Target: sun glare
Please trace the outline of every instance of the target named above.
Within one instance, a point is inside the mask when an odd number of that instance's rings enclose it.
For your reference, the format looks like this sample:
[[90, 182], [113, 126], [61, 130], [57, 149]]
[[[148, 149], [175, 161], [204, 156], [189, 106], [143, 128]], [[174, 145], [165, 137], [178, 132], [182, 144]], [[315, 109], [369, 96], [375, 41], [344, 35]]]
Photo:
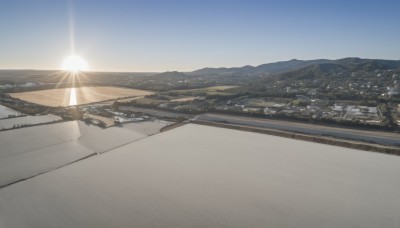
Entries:
[[88, 69], [88, 65], [84, 59], [78, 56], [68, 56], [64, 61], [62, 66], [62, 70], [71, 72], [76, 73], [82, 71], [87, 71]]
[[69, 106], [73, 106], [77, 105], [77, 101], [76, 90], [75, 88], [71, 88], [70, 93], [70, 95]]

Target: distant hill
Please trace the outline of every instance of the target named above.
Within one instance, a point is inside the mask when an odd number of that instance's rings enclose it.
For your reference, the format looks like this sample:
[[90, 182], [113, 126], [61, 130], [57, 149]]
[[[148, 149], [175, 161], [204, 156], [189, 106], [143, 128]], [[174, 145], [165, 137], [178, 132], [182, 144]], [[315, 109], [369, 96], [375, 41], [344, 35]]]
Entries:
[[163, 80], [167, 78], [171, 80], [182, 80], [186, 79], [189, 75], [186, 74], [181, 72], [173, 71], [167, 71], [169, 72], [165, 72], [153, 75], [147, 78], [151, 78], [153, 80]]
[[[236, 67], [230, 68], [205, 68], [186, 73], [174, 71], [161, 73], [145, 77], [138, 77], [130, 84], [136, 88], [163, 91], [182, 89], [200, 88], [208, 86], [223, 85], [236, 85], [251, 88], [259, 87], [263, 88], [268, 87], [268, 84], [279, 86], [283, 85], [273, 84], [277, 81], [291, 81], [294, 83], [302, 81], [314, 81], [314, 87], [321, 82], [328, 83], [333, 82], [337, 84], [357, 82], [357, 81], [375, 78], [381, 72], [383, 77], [379, 79], [393, 84], [395, 79], [388, 79], [393, 76], [387, 71], [392, 69], [396, 71], [400, 69], [400, 61], [392, 60], [367, 59], [355, 58], [345, 58], [336, 60], [321, 59], [311, 60], [298, 60], [294, 59], [287, 61], [263, 64], [255, 67], [251, 66]], [[384, 73], [379, 71], [386, 71]]]
[[[189, 75], [195, 76], [214, 75], [226, 76], [233, 75], [240, 75], [244, 76], [253, 75], [267, 75], [280, 74], [298, 70], [308, 67], [316, 65], [321, 65], [326, 68], [333, 67], [333, 65], [322, 65], [324, 64], [335, 64], [340, 65], [350, 71], [367, 71], [396, 69], [400, 68], [400, 61], [396, 60], [367, 59], [355, 58], [342, 58], [344, 59], [332, 60], [325, 59], [307, 60], [300, 60], [294, 59], [287, 61], [283, 61], [272, 63], [263, 64], [255, 67], [253, 66], [248, 66], [227, 68], [223, 67], [219, 68], [204, 68], [186, 73]], [[323, 71], [329, 69], [319, 69]]]
[[333, 79], [335, 78], [339, 78], [353, 74], [359, 77], [363, 77], [365, 78], [372, 73], [376, 71], [389, 70], [400, 70], [400, 61], [394, 60], [365, 59], [358, 58], [346, 58], [342, 59], [334, 60], [328, 62], [316, 64], [292, 71], [279, 74], [274, 77], [280, 80], [299, 80], [314, 79], [329, 78]]
[[364, 71], [385, 70], [395, 69], [399, 69], [400, 67], [400, 61], [398, 60], [392, 60], [372, 59], [350, 58], [342, 58], [344, 59], [339, 59], [334, 61], [335, 63], [340, 64], [346, 67], [350, 70], [357, 71], [363, 70]]
[[293, 80], [316, 79], [321, 77], [327, 74], [330, 75], [339, 74], [344, 72], [348, 72], [348, 69], [346, 67], [339, 64], [333, 63], [320, 63], [322, 64], [317, 64], [306, 67], [296, 70], [280, 74], [278, 76], [280, 80]]
[[303, 60], [291, 59], [293, 60], [271, 63], [263, 64], [255, 67], [253, 66], [248, 66], [228, 68], [205, 68], [194, 71], [189, 73], [191, 75], [208, 75], [212, 74], [217, 75], [243, 75], [266, 74], [275, 74], [287, 72], [294, 70], [300, 69], [311, 65], [331, 62], [331, 60], [322, 59], [314, 60]]

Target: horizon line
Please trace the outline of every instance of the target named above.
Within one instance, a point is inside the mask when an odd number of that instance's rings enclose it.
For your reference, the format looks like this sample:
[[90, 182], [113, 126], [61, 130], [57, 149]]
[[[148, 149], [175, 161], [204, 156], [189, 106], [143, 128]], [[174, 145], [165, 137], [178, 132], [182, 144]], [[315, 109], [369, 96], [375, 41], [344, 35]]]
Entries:
[[[248, 66], [255, 67], [260, 66], [266, 64], [270, 64], [282, 62], [286, 62], [296, 60], [301, 61], [322, 60], [329, 60], [333, 61], [343, 59], [355, 58], [367, 60], [379, 60], [396, 61], [400, 61], [400, 59], [396, 59], [374, 58], [352, 57], [345, 57], [341, 58], [333, 59], [326, 58], [304, 59], [300, 59], [294, 58], [287, 60], [283, 60], [272, 62], [268, 62], [257, 65], [252, 65], [228, 66], [209, 67], [207, 66], [198, 68], [190, 70], [175, 70], [153, 71], [136, 71], [124, 70], [120, 71], [108, 70], [100, 71], [102, 70], [87, 70], [82, 72], [104, 73], [154, 73], [175, 72], [181, 72], [185, 73], [207, 68], [238, 68]], [[0, 68], [0, 71], [19, 71], [17, 70], [24, 71], [62, 71], [64, 70], [58, 69], [51, 69], [29, 68]]]

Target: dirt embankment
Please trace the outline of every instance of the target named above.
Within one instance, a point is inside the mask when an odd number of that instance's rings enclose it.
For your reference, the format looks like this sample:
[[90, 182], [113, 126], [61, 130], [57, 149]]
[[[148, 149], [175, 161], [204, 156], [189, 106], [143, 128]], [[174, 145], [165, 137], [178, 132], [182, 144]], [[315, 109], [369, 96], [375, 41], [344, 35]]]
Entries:
[[307, 141], [326, 144], [331, 145], [338, 146], [355, 149], [377, 152], [381, 153], [397, 155], [400, 156], [400, 148], [384, 146], [376, 144], [367, 143], [348, 140], [344, 140], [335, 138], [319, 136], [309, 135], [290, 132], [276, 130], [264, 128], [251, 127], [247, 126], [238, 125], [223, 123], [218, 123], [205, 121], [195, 120], [191, 123], [210, 126], [221, 127], [231, 129], [247, 131], [272, 135], [289, 138]]
[[182, 126], [187, 124], [189, 122], [177, 122], [172, 124], [171, 124], [164, 127], [160, 129], [160, 132], [163, 132], [174, 129], [175, 128]]

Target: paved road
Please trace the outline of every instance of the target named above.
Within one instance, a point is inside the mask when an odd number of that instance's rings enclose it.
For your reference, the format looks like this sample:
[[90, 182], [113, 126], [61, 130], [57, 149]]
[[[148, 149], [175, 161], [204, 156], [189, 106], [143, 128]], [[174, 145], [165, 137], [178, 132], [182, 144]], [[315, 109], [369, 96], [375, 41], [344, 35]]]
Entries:
[[400, 134], [387, 132], [375, 131], [359, 130], [335, 127], [299, 123], [283, 121], [271, 120], [255, 118], [234, 116], [217, 114], [203, 114], [196, 117], [197, 120], [216, 122], [225, 122], [235, 124], [258, 127], [261, 127], [279, 130], [323, 136], [331, 136], [343, 139], [362, 141], [392, 146], [396, 146], [400, 147]]

